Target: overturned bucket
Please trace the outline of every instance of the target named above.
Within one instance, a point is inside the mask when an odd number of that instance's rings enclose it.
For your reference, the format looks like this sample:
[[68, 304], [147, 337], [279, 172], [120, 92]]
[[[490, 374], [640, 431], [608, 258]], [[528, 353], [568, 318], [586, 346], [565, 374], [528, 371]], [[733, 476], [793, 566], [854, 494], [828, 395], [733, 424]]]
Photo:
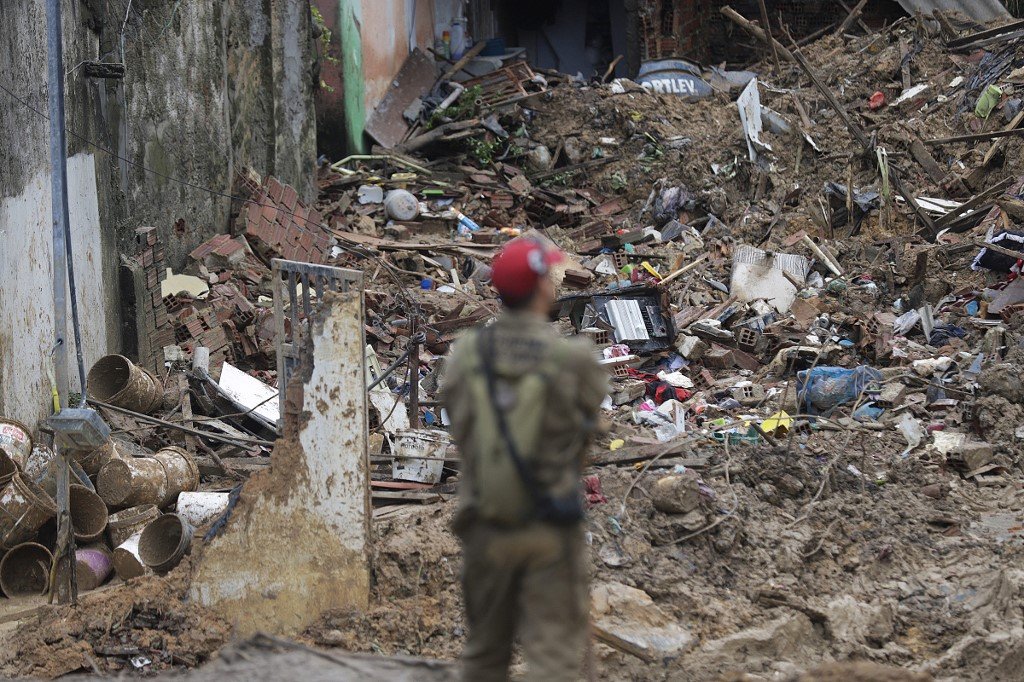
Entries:
[[184, 518], [195, 528], [201, 527], [217, 519], [227, 509], [230, 494], [222, 492], [183, 492], [177, 497], [176, 513]]
[[95, 589], [104, 583], [111, 573], [112, 567], [112, 553], [105, 547], [87, 547], [76, 550], [76, 577], [79, 590], [86, 591]]
[[131, 457], [126, 459], [112, 459], [102, 466], [97, 476], [97, 491], [104, 502], [110, 506], [119, 508], [147, 504], [162, 505], [167, 493], [167, 477], [164, 466], [160, 461], [151, 457]]
[[89, 396], [103, 402], [137, 412], [148, 413], [161, 406], [163, 399], [163, 385], [155, 375], [120, 355], [108, 355], [101, 358], [90, 369], [87, 379], [87, 391]]
[[159, 504], [161, 508], [169, 505], [175, 501], [182, 492], [195, 491], [198, 487], [200, 479], [200, 473], [194, 460], [188, 452], [181, 448], [173, 446], [168, 446], [154, 453], [152, 457], [161, 463], [164, 469], [166, 482], [165, 495]]
[[134, 535], [140, 534], [146, 526], [161, 515], [160, 511], [154, 504], [131, 507], [110, 515], [108, 521], [108, 535], [112, 546], [117, 547], [125, 542]]
[[118, 578], [126, 580], [144, 575], [149, 570], [144, 564], [139, 554], [139, 542], [141, 538], [141, 532], [133, 535], [127, 540], [115, 548], [113, 552], [113, 568]]
[[16, 420], [0, 416], [0, 450], [4, 450], [17, 465], [19, 469], [23, 469], [32, 451], [33, 443], [30, 429], [22, 423]]
[[8, 552], [0, 563], [0, 589], [9, 597], [44, 594], [47, 588], [50, 570], [52, 563], [52, 554], [46, 547], [37, 543], [31, 542], [17, 545]]
[[193, 533], [191, 525], [183, 518], [176, 514], [165, 514], [149, 524], [142, 533], [139, 542], [139, 555], [144, 564], [158, 573], [165, 573], [173, 569], [190, 550]]
[[103, 466], [112, 459], [128, 459], [131, 455], [122, 452], [117, 442], [113, 439], [108, 439], [106, 443], [101, 447], [91, 451], [72, 451], [71, 456], [82, 468], [88, 475], [95, 476]]
[[108, 511], [105, 503], [96, 493], [83, 486], [74, 484], [69, 487], [70, 515], [75, 539], [80, 542], [90, 542], [100, 539], [108, 524]]
[[30, 539], [46, 521], [56, 515], [56, 506], [52, 498], [38, 486], [24, 479], [22, 474], [16, 473], [0, 492], [0, 547], [12, 548]]

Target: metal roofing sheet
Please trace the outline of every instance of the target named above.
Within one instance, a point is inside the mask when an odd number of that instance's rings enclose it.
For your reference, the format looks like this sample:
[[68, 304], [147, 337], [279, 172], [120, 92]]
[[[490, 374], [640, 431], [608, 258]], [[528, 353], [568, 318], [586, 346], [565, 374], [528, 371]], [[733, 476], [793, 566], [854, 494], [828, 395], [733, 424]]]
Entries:
[[908, 12], [912, 14], [919, 10], [926, 15], [935, 10], [950, 11], [957, 11], [979, 22], [987, 22], [999, 19], [1012, 19], [1011, 15], [999, 0], [898, 0], [899, 4]]

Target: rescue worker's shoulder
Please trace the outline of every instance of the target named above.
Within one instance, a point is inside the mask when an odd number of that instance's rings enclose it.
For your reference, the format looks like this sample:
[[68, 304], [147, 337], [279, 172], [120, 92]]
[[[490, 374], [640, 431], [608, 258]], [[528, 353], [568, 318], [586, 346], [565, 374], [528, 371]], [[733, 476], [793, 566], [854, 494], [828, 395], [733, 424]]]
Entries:
[[560, 356], [564, 359], [565, 367], [572, 371], [596, 374], [608, 374], [597, 360], [598, 354], [597, 348], [588, 338], [581, 336], [567, 337], [561, 337], [556, 341], [560, 345], [559, 352]]

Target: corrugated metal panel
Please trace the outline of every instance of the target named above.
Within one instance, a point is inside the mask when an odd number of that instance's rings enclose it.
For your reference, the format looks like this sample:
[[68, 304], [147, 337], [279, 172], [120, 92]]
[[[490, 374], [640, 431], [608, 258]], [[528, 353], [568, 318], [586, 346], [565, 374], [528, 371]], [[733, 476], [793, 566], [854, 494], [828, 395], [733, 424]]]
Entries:
[[957, 11], [979, 22], [986, 22], [998, 19], [1011, 19], [1012, 17], [999, 0], [898, 0], [900, 5], [909, 13], [913, 14], [918, 10], [925, 14], [930, 14], [933, 10], [952, 11]]

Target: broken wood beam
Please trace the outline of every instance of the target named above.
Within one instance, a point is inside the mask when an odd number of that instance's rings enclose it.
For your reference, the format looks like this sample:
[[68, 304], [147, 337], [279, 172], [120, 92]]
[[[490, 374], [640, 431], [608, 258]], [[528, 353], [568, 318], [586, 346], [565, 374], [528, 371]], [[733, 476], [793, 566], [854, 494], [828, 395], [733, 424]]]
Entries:
[[765, 43], [769, 45], [773, 44], [778, 54], [788, 61], [792, 62], [796, 61], [792, 53], [783, 45], [776, 40], [765, 30], [748, 20], [730, 7], [727, 5], [722, 7], [720, 11], [724, 16], [738, 25], [749, 34]]
[[1002, 130], [944, 138], [938, 138], [924, 141], [924, 143], [930, 146], [935, 146], [960, 142], [964, 142], [981, 141], [990, 139], [1001, 138], [1024, 134], [1024, 129], [1019, 128], [1008, 130]]
[[781, 71], [781, 65], [778, 54], [777, 43], [771, 35], [771, 26], [766, 5], [764, 0], [759, 0], [759, 4], [760, 8], [762, 29], [769, 38], [768, 42], [776, 71]]
[[449, 134], [470, 129], [479, 126], [481, 122], [478, 118], [474, 118], [463, 121], [456, 121], [439, 126], [429, 131], [411, 139], [406, 142], [396, 146], [394, 149], [399, 153], [409, 153], [418, 150], [432, 142], [439, 141]]
[[910, 149], [911, 154], [933, 182], [940, 183], [944, 180], [946, 173], [919, 138], [914, 136]]
[[1002, 181], [980, 193], [958, 207], [950, 211], [944, 215], [935, 222], [935, 229], [941, 229], [951, 224], [961, 217], [989, 202], [994, 198], [1009, 188], [1013, 181], [1011, 178], [1007, 178]]
[[[836, 31], [837, 34], [842, 34], [846, 32], [854, 22], [860, 22], [861, 27], [868, 31], [866, 26], [860, 19], [868, 0], [861, 0], [858, 4], [850, 10], [847, 16]], [[845, 3], [843, 3], [845, 9]]]
[[477, 57], [484, 49], [487, 41], [483, 40], [479, 40], [475, 45], [464, 53], [462, 57], [455, 62], [441, 77], [438, 81], [442, 83], [450, 80], [460, 71], [473, 59]]

